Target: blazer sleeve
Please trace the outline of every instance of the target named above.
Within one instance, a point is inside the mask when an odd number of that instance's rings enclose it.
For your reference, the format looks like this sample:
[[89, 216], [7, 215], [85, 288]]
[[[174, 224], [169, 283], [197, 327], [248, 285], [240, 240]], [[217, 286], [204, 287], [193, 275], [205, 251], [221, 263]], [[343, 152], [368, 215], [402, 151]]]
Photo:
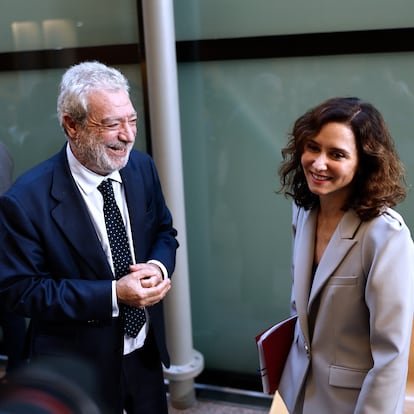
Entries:
[[[134, 152], [132, 160], [133, 164], [130, 169], [120, 170], [126, 185], [127, 199], [129, 199], [129, 210], [133, 231], [134, 243], [136, 247], [136, 257], [138, 261], [145, 262], [152, 260], [160, 261], [167, 269], [169, 277], [173, 272], [175, 267], [176, 255], [176, 251], [178, 247], [178, 243], [176, 239], [177, 232], [173, 225], [173, 221], [171, 213], [166, 204], [158, 174], [155, 164], [152, 158], [146, 154], [138, 152]], [[138, 170], [142, 179], [143, 189], [137, 189], [137, 175], [133, 175], [134, 169]], [[145, 199], [145, 211], [143, 215], [137, 207], [142, 203], [142, 199]]]
[[413, 288], [414, 274], [414, 251], [413, 244], [409, 230], [397, 213], [393, 212], [384, 214], [371, 222], [363, 242], [363, 254], [362, 258], [367, 277], [365, 295], [370, 317], [370, 335], [373, 364], [363, 383], [354, 414], [394, 413], [401, 412], [404, 399], [413, 315], [414, 292]]
[[157, 221], [157, 236], [150, 252], [150, 259], [159, 260], [167, 269], [169, 276], [173, 273], [175, 267], [176, 257], [176, 251], [178, 247], [178, 243], [176, 238], [177, 232], [173, 225], [173, 221], [171, 213], [166, 204], [160, 182], [156, 168], [154, 163], [151, 158], [152, 170], [153, 172], [156, 200], [158, 220]]
[[92, 273], [70, 249], [65, 239], [57, 236], [58, 232], [53, 231], [53, 221], [44, 219], [45, 216], [36, 203], [24, 203], [16, 197], [7, 193], [0, 197], [0, 245], [4, 247], [0, 248], [0, 300], [12, 311], [27, 317], [35, 316], [44, 320], [53, 319], [86, 321], [96, 319], [109, 322], [111, 318], [111, 280], [99, 280]]

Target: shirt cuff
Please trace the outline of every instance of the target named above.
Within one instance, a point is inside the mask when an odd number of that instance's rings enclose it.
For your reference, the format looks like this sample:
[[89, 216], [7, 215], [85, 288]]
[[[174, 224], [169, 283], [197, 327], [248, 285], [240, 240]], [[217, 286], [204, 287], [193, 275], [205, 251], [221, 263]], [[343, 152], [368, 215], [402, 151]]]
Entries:
[[116, 288], [116, 280], [113, 280], [112, 283], [112, 317], [118, 317], [119, 315], [119, 308], [117, 299]]
[[147, 262], [147, 263], [154, 264], [158, 266], [161, 270], [163, 277], [164, 280], [168, 278], [168, 272], [166, 268], [160, 261], [153, 259], [152, 259]]

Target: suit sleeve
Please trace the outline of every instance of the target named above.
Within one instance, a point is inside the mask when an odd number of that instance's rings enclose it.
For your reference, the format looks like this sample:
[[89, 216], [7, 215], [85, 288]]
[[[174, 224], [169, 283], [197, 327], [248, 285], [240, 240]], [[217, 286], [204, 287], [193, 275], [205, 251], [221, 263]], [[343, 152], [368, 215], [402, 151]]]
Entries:
[[166, 204], [158, 175], [155, 165], [151, 158], [150, 162], [152, 185], [153, 203], [152, 208], [155, 214], [153, 221], [153, 225], [154, 229], [153, 234], [152, 241], [148, 255], [147, 261], [154, 260], [161, 262], [167, 270], [169, 277], [173, 273], [175, 266], [176, 254], [176, 250], [178, 247], [178, 243], [176, 239], [177, 233], [176, 229], [173, 226], [173, 220], [170, 212]]
[[[35, 316], [45, 320], [52, 319], [85, 321], [95, 319], [110, 321], [111, 317], [111, 280], [91, 280], [83, 279], [75, 267], [73, 257], [62, 252], [62, 257], [57, 257], [61, 249], [56, 246], [63, 246], [62, 242], [52, 238], [47, 240], [45, 228], [52, 227], [41, 219], [42, 215], [41, 211], [36, 211], [21, 203], [14, 196], [6, 195], [0, 197], [0, 266], [0, 300], [12, 311], [27, 317]], [[28, 213], [33, 210], [33, 214]]]
[[370, 231], [367, 231], [364, 246], [363, 265], [367, 275], [365, 298], [370, 314], [370, 337], [373, 362], [373, 367], [368, 373], [363, 383], [355, 411], [359, 414], [392, 413], [402, 412], [402, 407], [405, 391], [413, 312], [414, 250], [410, 232], [403, 222], [388, 214], [385, 214], [372, 222]]

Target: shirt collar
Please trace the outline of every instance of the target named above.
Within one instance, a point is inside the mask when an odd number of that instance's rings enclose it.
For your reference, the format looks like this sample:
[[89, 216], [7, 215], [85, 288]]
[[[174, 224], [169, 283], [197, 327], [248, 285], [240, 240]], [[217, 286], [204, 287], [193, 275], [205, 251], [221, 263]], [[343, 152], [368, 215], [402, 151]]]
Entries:
[[68, 160], [69, 167], [73, 177], [78, 185], [85, 194], [89, 194], [94, 191], [101, 182], [106, 179], [110, 179], [122, 183], [122, 179], [118, 169], [117, 170], [106, 176], [99, 175], [88, 169], [84, 166], [76, 159], [71, 150], [69, 143], [68, 143], [66, 148], [66, 152]]

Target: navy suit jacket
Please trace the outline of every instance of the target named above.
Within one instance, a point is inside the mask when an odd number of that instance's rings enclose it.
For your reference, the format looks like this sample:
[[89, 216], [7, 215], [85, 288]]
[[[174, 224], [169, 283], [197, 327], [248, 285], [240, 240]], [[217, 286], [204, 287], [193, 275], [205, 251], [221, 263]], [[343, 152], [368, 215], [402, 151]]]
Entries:
[[[110, 376], [112, 386], [118, 377], [122, 355], [123, 335], [118, 318], [112, 318], [111, 286], [113, 275], [95, 231], [85, 204], [70, 172], [64, 147], [60, 152], [23, 175], [0, 199], [0, 298], [12, 311], [31, 318], [30, 337], [30, 355], [74, 354], [94, 362], [99, 370], [99, 375]], [[124, 185], [130, 218], [136, 261], [142, 263], [154, 258], [163, 263], [171, 276], [174, 269], [177, 243], [170, 213], [165, 203], [156, 169], [152, 159], [146, 154], [133, 150], [128, 163], [120, 172]], [[169, 367], [169, 357], [166, 349], [162, 302], [148, 308], [152, 327], [162, 362]]]

